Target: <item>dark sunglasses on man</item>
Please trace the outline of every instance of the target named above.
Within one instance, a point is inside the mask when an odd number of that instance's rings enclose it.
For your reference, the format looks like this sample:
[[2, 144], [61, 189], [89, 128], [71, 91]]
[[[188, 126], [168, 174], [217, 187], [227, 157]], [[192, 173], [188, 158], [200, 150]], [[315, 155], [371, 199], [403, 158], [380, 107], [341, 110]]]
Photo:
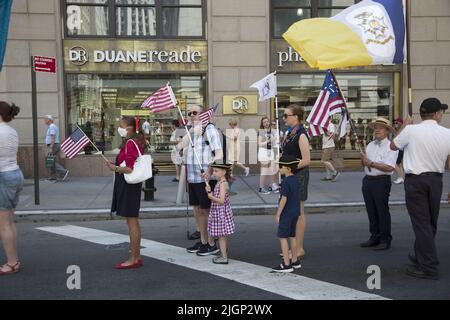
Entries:
[[188, 115], [190, 117], [198, 115], [198, 112], [196, 111], [191, 111], [193, 112], [189, 112]]
[[283, 114], [283, 118], [286, 119], [289, 117], [294, 116], [294, 115]]

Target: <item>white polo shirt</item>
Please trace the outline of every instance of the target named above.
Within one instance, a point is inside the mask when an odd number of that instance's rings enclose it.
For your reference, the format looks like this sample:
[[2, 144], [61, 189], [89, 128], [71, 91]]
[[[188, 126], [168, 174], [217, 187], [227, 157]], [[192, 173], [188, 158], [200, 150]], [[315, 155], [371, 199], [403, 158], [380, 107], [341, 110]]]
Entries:
[[419, 175], [426, 172], [433, 172], [444, 173], [446, 162], [450, 153], [450, 130], [440, 125], [434, 120], [426, 120], [419, 124], [406, 126], [400, 134], [393, 140], [398, 149], [404, 150], [403, 166], [406, 174], [412, 174]]
[[[398, 155], [398, 151], [392, 151], [390, 148], [391, 141], [387, 138], [381, 141], [375, 140], [370, 143], [369, 144], [366, 149], [366, 155], [369, 160], [374, 162], [384, 164], [395, 168], [396, 163]], [[375, 168], [371, 168], [371, 172], [366, 166], [365, 171], [366, 175], [371, 176], [392, 175], [394, 170], [391, 172], [386, 172], [379, 170]]]
[[330, 123], [327, 132], [328, 130], [328, 134], [323, 134], [322, 141], [322, 149], [326, 149], [335, 147], [334, 139], [335, 131], [335, 126], [331, 123]]

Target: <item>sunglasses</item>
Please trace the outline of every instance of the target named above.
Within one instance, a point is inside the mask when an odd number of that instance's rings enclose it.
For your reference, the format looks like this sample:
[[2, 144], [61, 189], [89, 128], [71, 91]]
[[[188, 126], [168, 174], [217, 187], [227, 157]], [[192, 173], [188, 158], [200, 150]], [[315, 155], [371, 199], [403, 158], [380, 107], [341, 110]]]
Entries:
[[294, 115], [283, 114], [283, 118], [286, 119], [289, 117], [294, 116]]
[[198, 115], [198, 112], [196, 111], [192, 111], [194, 112], [189, 112], [188, 115], [189, 117]]

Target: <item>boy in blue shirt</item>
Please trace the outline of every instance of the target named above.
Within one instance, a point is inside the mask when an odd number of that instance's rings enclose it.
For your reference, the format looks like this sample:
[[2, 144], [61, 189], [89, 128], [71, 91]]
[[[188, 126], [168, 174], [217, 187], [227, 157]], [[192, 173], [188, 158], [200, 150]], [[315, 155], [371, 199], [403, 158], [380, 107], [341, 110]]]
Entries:
[[[278, 231], [277, 235], [280, 241], [281, 249], [283, 257], [282, 263], [278, 266], [272, 269], [273, 272], [284, 273], [292, 272], [296, 269], [301, 268], [300, 260], [298, 258], [295, 237], [297, 221], [300, 215], [300, 186], [297, 178], [295, 174], [300, 160], [288, 155], [283, 155], [278, 162], [279, 164], [281, 174], [284, 176], [281, 186], [279, 205], [275, 219], [278, 226]], [[292, 254], [292, 262], [289, 258], [289, 247], [288, 238], [290, 243], [290, 247]]]

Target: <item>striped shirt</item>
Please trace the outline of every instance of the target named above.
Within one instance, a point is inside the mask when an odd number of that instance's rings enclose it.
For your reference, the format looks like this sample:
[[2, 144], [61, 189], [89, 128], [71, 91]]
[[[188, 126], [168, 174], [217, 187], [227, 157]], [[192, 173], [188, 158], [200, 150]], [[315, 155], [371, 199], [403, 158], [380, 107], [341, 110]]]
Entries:
[[[205, 128], [205, 132], [202, 136], [201, 131], [201, 127], [195, 129], [196, 134], [190, 133], [194, 144], [194, 147], [200, 159], [201, 164], [201, 168], [200, 167], [196, 158], [193, 148], [190, 145], [187, 150], [187, 161], [188, 183], [199, 183], [203, 182], [201, 175], [201, 169], [202, 168], [206, 173], [213, 158], [212, 151], [222, 149], [222, 145], [219, 133], [214, 125], [209, 125]], [[207, 140], [210, 143], [207, 146]]]
[[18, 135], [15, 129], [2, 121], [0, 124], [0, 172], [13, 171], [19, 169], [17, 162], [17, 158], [18, 146], [19, 142]]

